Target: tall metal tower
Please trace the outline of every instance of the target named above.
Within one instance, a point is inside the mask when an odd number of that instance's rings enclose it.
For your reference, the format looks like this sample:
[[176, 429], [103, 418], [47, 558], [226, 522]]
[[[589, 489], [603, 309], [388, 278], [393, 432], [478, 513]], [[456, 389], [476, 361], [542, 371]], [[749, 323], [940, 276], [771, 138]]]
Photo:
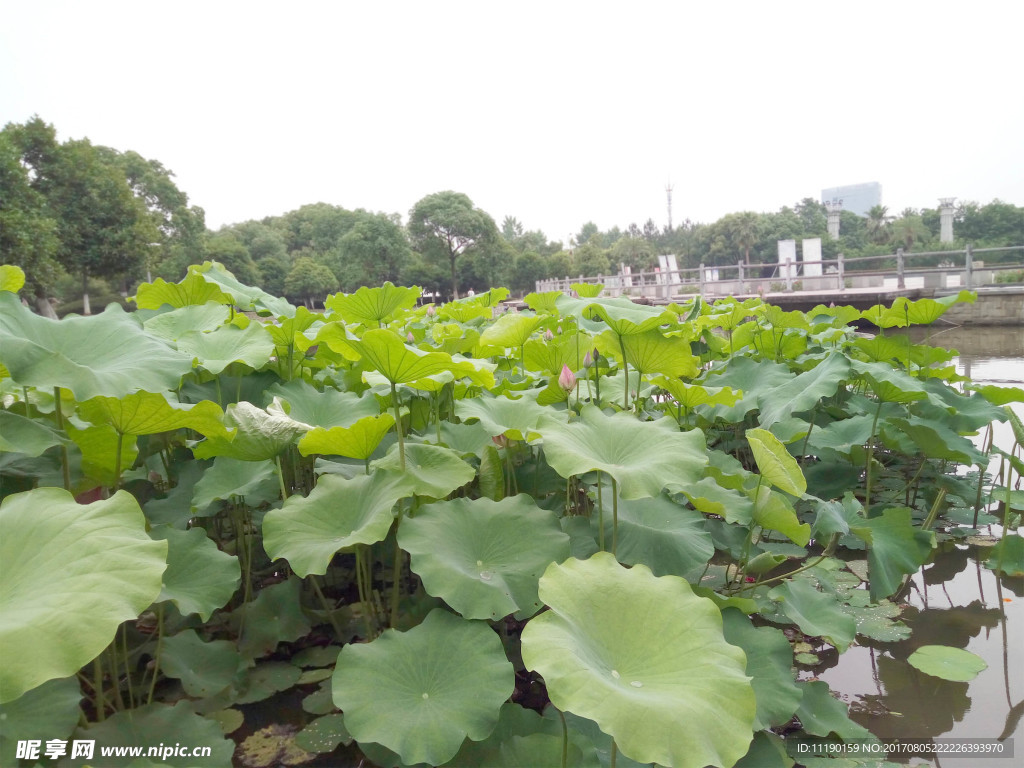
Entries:
[[668, 222], [668, 231], [672, 231], [673, 227], [672, 222], [672, 197], [673, 187], [670, 180], [666, 187]]

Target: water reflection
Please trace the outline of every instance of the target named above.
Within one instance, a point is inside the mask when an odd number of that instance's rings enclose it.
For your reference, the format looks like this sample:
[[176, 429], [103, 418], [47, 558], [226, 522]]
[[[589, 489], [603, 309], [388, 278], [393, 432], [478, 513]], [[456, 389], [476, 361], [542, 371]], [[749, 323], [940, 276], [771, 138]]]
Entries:
[[[900, 619], [913, 629], [909, 640], [897, 643], [863, 642], [838, 658], [823, 657], [824, 663], [814, 671], [849, 703], [851, 717], [884, 739], [980, 738], [1014, 738], [1016, 758], [935, 757], [891, 758], [899, 762], [953, 768], [981, 765], [990, 768], [1024, 765], [1024, 579], [1000, 577], [983, 566], [989, 547], [949, 543], [944, 543], [931, 562], [913, 577], [903, 595], [904, 609]], [[956, 370], [979, 383], [1024, 387], [1024, 329], [1010, 328], [913, 329], [912, 340], [959, 350]], [[963, 648], [983, 658], [989, 666], [969, 683], [945, 681], [919, 672], [905, 661], [917, 647], [934, 644]], [[1014, 441], [1009, 424], [997, 424], [994, 433], [995, 445], [1009, 451]], [[1013, 406], [1022, 414], [1024, 403]]]

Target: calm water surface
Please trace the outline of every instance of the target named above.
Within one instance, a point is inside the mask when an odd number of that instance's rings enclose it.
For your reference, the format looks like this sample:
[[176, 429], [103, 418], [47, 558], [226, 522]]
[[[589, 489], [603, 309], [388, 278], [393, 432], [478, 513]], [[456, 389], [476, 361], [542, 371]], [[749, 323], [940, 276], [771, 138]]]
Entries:
[[[920, 757], [897, 759], [910, 765], [931, 765], [937, 768], [1002, 768], [1024, 764], [1024, 579], [999, 578], [982, 564], [989, 550], [985, 547], [945, 542], [932, 561], [914, 575], [901, 619], [914, 630], [909, 640], [898, 643], [874, 643], [852, 647], [828, 669], [815, 671], [850, 705], [851, 716], [882, 739], [973, 738], [1013, 738], [1014, 758], [991, 758], [940, 756], [929, 761]], [[958, 350], [957, 370], [978, 382], [1024, 387], [1024, 328], [959, 328], [914, 335], [914, 340]], [[989, 666], [969, 683], [943, 681], [917, 671], [904, 660], [917, 648], [930, 643], [964, 648], [982, 657]], [[996, 424], [994, 444], [1009, 451], [1014, 441], [1008, 424]], [[981, 532], [999, 535], [1000, 530], [994, 526]], [[1013, 405], [1024, 417], [1024, 402]]]

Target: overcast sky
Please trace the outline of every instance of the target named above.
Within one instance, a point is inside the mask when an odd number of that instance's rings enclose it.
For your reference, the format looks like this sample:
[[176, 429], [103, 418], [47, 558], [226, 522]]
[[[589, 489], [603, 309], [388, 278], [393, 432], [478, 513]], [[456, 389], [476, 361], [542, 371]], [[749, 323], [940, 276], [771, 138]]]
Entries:
[[1020, 62], [1024, 2], [661, 2], [657, 3], [479, 2], [64, 2], [0, 0], [0, 123], [27, 121], [34, 113], [56, 126], [60, 139], [79, 138], [157, 159], [169, 168], [211, 227], [276, 214], [318, 201], [403, 215], [424, 195], [450, 188], [465, 193], [499, 223], [508, 214], [560, 241], [591, 219], [602, 229], [667, 220], [665, 186], [673, 183], [673, 220], [712, 221], [733, 210], [773, 211], [832, 186], [878, 180], [889, 210], [935, 206], [940, 195], [987, 202], [997, 197], [1024, 206], [1024, 68]]

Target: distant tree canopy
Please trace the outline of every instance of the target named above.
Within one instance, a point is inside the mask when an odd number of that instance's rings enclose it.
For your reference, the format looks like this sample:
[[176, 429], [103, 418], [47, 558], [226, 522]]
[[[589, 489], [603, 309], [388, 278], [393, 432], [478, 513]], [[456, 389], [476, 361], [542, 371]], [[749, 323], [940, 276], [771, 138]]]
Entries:
[[[125, 292], [149, 275], [180, 280], [189, 265], [211, 259], [221, 262], [242, 281], [310, 305], [336, 290], [351, 292], [364, 285], [416, 284], [438, 299], [503, 284], [524, 295], [542, 279], [615, 274], [623, 264], [635, 272], [653, 270], [660, 254], [674, 254], [680, 266], [776, 263], [778, 240], [821, 237], [824, 258], [887, 255], [899, 247], [908, 252], [958, 250], [969, 242], [978, 248], [1024, 244], [1024, 208], [995, 199], [990, 204], [962, 201], [955, 210], [953, 244], [939, 243], [940, 217], [937, 208], [907, 209], [897, 216], [881, 205], [864, 216], [842, 211], [838, 242], [827, 236], [827, 209], [811, 196], [773, 212], [734, 212], [708, 224], [686, 220], [672, 228], [659, 228], [652, 219], [602, 231], [593, 221], [585, 222], [565, 246], [507, 214], [499, 226], [464, 193], [446, 190], [425, 196], [414, 205], [404, 226], [400, 214], [347, 209], [319, 201], [276, 216], [230, 224], [212, 233], [206, 228], [204, 214], [175, 183], [171, 170], [134, 152], [92, 145], [87, 139], [58, 142], [55, 128], [35, 116], [24, 124], [7, 124], [0, 133], [0, 262], [21, 265], [28, 278], [23, 294], [32, 298], [40, 312], [53, 313], [50, 297], [67, 298], [74, 280], [83, 292], [82, 310], [89, 312], [88, 285], [101, 279]], [[997, 262], [1002, 256], [990, 253], [985, 260]]]

